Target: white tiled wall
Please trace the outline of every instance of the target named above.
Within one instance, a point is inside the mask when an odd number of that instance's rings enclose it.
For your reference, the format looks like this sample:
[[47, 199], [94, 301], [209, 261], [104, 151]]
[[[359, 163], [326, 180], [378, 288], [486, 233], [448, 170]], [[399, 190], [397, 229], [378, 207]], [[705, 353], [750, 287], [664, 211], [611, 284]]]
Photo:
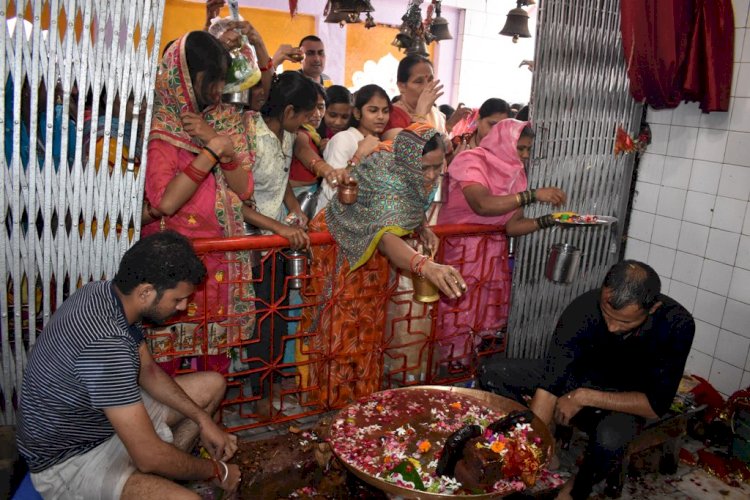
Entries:
[[702, 114], [696, 103], [684, 103], [674, 110], [649, 111], [648, 120], [651, 125], [653, 141], [640, 163], [625, 257], [647, 261], [662, 277], [664, 291], [692, 312], [696, 320], [696, 334], [687, 367], [688, 371], [707, 378], [725, 396], [750, 385], [750, 37], [749, 0], [734, 0], [736, 22], [735, 67], [730, 110], [725, 113]]

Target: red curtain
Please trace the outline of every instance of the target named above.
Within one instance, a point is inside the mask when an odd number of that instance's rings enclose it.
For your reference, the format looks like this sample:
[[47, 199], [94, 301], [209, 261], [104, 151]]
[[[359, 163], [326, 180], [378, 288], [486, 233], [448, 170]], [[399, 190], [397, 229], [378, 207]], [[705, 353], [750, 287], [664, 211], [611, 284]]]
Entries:
[[674, 108], [683, 100], [698, 101], [703, 112], [728, 111], [732, 74], [734, 39], [734, 20], [731, 0], [623, 0], [620, 5], [621, 13], [621, 29], [624, 53], [628, 67], [631, 94], [636, 100], [644, 102], [657, 109]]

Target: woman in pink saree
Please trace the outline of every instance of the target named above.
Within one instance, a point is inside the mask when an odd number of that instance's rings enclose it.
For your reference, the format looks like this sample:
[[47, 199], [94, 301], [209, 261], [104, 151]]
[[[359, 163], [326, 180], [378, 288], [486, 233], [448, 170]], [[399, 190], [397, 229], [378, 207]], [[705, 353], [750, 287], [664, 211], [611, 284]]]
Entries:
[[463, 152], [456, 156], [450, 166], [449, 195], [439, 214], [438, 224], [484, 224], [505, 227], [505, 233], [486, 236], [449, 238], [444, 241], [444, 263], [459, 269], [467, 284], [467, 292], [459, 299], [442, 298], [439, 304], [438, 329], [439, 364], [452, 373], [464, 371], [478, 342], [486, 335], [492, 335], [506, 327], [511, 284], [508, 269], [507, 236], [520, 236], [551, 226], [553, 222], [550, 215], [532, 219], [524, 217], [523, 207], [537, 201], [557, 205], [564, 203], [567, 195], [556, 187], [544, 187], [528, 191], [525, 164], [529, 159], [534, 133], [528, 122], [506, 119], [497, 123], [483, 139], [478, 147]]

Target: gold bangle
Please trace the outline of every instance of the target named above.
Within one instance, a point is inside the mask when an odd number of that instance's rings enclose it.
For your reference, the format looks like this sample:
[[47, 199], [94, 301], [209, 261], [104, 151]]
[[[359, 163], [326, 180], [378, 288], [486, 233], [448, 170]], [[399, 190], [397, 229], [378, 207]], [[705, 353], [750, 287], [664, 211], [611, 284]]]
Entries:
[[521, 197], [520, 193], [516, 193], [515, 198], [516, 196], [516, 201], [518, 205], [519, 209], [520, 208], [523, 206]]

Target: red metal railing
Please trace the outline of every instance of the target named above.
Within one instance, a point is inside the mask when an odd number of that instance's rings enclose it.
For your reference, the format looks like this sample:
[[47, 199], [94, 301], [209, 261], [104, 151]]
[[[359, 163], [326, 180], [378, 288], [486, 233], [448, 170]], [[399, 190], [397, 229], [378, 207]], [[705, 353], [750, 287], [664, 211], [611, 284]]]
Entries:
[[[200, 313], [177, 318], [171, 329], [152, 332], [151, 340], [158, 343], [164, 336], [183, 335], [183, 341], [165, 350], [163, 342], [157, 360], [166, 361], [178, 374], [208, 367], [225, 371], [229, 390], [222, 406], [224, 423], [233, 431], [288, 421], [342, 407], [352, 395], [360, 396], [367, 391], [421, 384], [453, 384], [470, 380], [475, 374], [478, 358], [504, 350], [510, 282], [503, 229], [485, 225], [449, 225], [432, 227], [442, 242], [436, 260], [456, 267], [471, 286], [461, 301], [442, 301], [429, 304], [414, 302], [410, 276], [391, 267], [381, 267], [376, 275], [353, 294], [334, 286], [329, 294], [314, 294], [312, 282], [330, 277], [310, 265], [298, 278], [303, 288], [293, 290], [293, 277], [287, 276], [283, 267], [290, 254], [287, 240], [276, 235], [194, 240], [195, 249], [209, 266], [209, 279], [200, 291], [201, 301], [194, 309]], [[338, 248], [329, 233], [311, 233], [313, 259], [338, 258]], [[332, 323], [314, 321], [325, 311], [330, 317], [345, 309], [354, 319], [342, 340], [342, 331], [330, 331]], [[256, 258], [252, 276], [212, 271], [211, 265], [222, 269], [243, 264], [252, 253]], [[270, 417], [259, 414], [259, 401], [268, 398], [273, 406]], [[357, 316], [359, 300], [379, 314]], [[356, 332], [373, 331], [383, 332], [360, 343]], [[234, 297], [243, 313], [224, 306], [229, 295]]]

